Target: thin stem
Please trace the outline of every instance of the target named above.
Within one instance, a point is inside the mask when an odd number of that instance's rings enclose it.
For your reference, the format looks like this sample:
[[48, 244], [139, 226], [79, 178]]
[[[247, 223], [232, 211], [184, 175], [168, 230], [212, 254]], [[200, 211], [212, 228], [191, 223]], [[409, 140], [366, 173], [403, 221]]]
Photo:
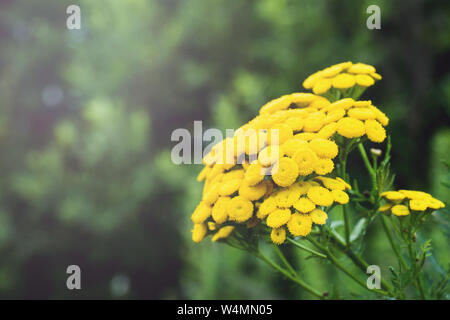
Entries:
[[338, 268], [346, 274], [361, 286], [366, 289], [383, 295], [387, 296], [390, 295], [386, 292], [382, 290], [368, 289], [367, 284], [362, 281], [344, 266], [331, 252], [328, 248], [322, 245], [311, 237], [308, 236], [307, 239], [318, 248], [325, 252], [330, 261]]
[[398, 258], [402, 266], [406, 269], [408, 269], [408, 266], [405, 260], [394, 241], [391, 233], [387, 224], [387, 219], [382, 213], [381, 217], [382, 225], [391, 246], [391, 247]]
[[[413, 282], [418, 290], [422, 299], [425, 300], [426, 298], [421, 281], [420, 276], [420, 270], [419, 268], [419, 272], [417, 275], [417, 279], [415, 276]], [[417, 268], [416, 263], [416, 258], [413, 252], [412, 244], [411, 243], [409, 239], [408, 248], [408, 250], [411, 261], [411, 264], [414, 264], [414, 268]]]
[[297, 277], [297, 273], [291, 265], [287, 260], [284, 254], [278, 246], [279, 245], [273, 244], [274, 247], [277, 254], [280, 258], [289, 271], [292, 275]]
[[264, 255], [260, 252], [258, 252], [256, 256], [268, 264], [273, 268], [284, 275], [291, 280], [299, 285], [313, 295], [319, 298], [320, 299], [324, 299], [324, 297], [320, 292], [304, 282], [304, 281], [297, 276], [292, 275], [273, 261], [269, 258]]
[[[337, 248], [341, 250], [341, 252], [342, 252], [347, 255], [347, 257], [351, 259], [355, 264], [362, 272], [366, 273], [369, 265], [362, 257], [354, 252], [351, 248], [346, 246], [343, 242], [332, 233], [330, 233], [331, 236], [337, 246]], [[381, 283], [383, 288], [390, 293], [394, 292], [393, 291], [392, 287], [382, 278], [381, 279]]]
[[344, 224], [345, 230], [345, 234], [346, 246], [349, 247], [350, 247], [351, 243], [350, 242], [350, 220], [346, 204], [345, 204], [342, 206], [343, 210]]
[[289, 238], [286, 239], [297, 247], [312, 254], [321, 258], [327, 258], [327, 256], [316, 251], [297, 242]]
[[371, 177], [372, 185], [375, 195], [378, 191], [377, 180], [376, 173], [372, 167], [369, 160], [363, 145], [360, 141], [358, 144], [358, 148], [360, 152], [362, 158], [364, 162], [368, 172]]

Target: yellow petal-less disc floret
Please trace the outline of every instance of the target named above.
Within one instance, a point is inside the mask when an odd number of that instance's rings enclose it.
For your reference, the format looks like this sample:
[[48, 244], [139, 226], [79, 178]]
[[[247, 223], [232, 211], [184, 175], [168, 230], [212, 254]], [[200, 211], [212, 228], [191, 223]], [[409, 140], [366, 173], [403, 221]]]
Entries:
[[308, 147], [303, 147], [296, 151], [292, 157], [293, 160], [297, 163], [298, 169], [300, 175], [305, 176], [310, 174], [314, 171], [316, 164], [319, 159], [315, 153]]
[[263, 201], [258, 209], [257, 216], [257, 218], [262, 219], [266, 218], [268, 215], [277, 209], [276, 199], [273, 197], [269, 197]]
[[356, 82], [355, 81], [355, 77], [352, 75], [345, 73], [344, 73], [337, 75], [332, 81], [332, 86], [337, 89], [348, 89], [354, 86]]
[[315, 209], [316, 206], [312, 201], [305, 197], [302, 197], [292, 206], [301, 213], [306, 213], [310, 212]]
[[338, 148], [337, 144], [333, 141], [325, 139], [317, 138], [315, 138], [309, 142], [309, 146], [319, 157], [332, 159], [336, 157], [338, 153]]
[[291, 215], [290, 219], [287, 224], [288, 229], [291, 234], [295, 236], [304, 236], [308, 235], [311, 231], [312, 225], [312, 220], [310, 216], [305, 214], [303, 214], [295, 213]]
[[410, 214], [410, 212], [407, 206], [403, 205], [394, 205], [391, 210], [394, 215], [399, 216], [405, 216]]
[[272, 178], [274, 182], [278, 185], [282, 187], [286, 187], [292, 185], [296, 180], [299, 174], [299, 169], [297, 164], [293, 159], [286, 157], [282, 157], [278, 163], [276, 163], [272, 171]]
[[272, 228], [278, 228], [286, 224], [289, 220], [291, 216], [291, 213], [289, 209], [277, 209], [268, 215], [266, 222], [267, 226], [271, 227]]
[[227, 238], [232, 232], [235, 228], [234, 226], [225, 226], [221, 228], [213, 235], [212, 240], [214, 242], [218, 241], [219, 240]]
[[346, 117], [341, 119], [340, 119], [337, 124], [337, 132], [341, 135], [347, 138], [355, 138], [363, 136], [365, 133], [365, 127], [363, 122], [357, 119]]
[[328, 217], [326, 212], [320, 209], [316, 209], [309, 213], [313, 223], [321, 225], [325, 224]]
[[405, 194], [401, 193], [403, 192], [393, 191], [388, 191], [381, 193], [381, 196], [389, 200], [393, 201], [397, 201], [402, 200], [405, 198]]
[[219, 198], [214, 205], [212, 209], [212, 217], [216, 223], [220, 224], [225, 222], [227, 220], [228, 216], [227, 210], [228, 206], [228, 204], [231, 199], [230, 197], [219, 197]]
[[310, 200], [317, 205], [322, 206], [329, 206], [333, 203], [334, 199], [332, 193], [327, 189], [323, 187], [317, 186], [313, 186], [308, 190], [307, 195]]
[[357, 84], [363, 87], [367, 87], [371, 86], [375, 83], [374, 79], [370, 76], [365, 74], [359, 74], [355, 76], [356, 85]]
[[264, 178], [264, 171], [262, 167], [259, 163], [255, 161], [251, 164], [250, 164], [245, 173], [244, 180], [245, 183], [251, 186], [255, 185], [262, 181]]
[[267, 184], [263, 183], [259, 183], [259, 184], [252, 186], [247, 185], [249, 184], [244, 183], [240, 186], [239, 191], [239, 195], [253, 201], [262, 198], [265, 194], [267, 190]]
[[334, 168], [334, 164], [332, 160], [330, 159], [321, 158], [317, 160], [314, 166], [314, 172], [319, 175], [325, 175], [332, 172]]
[[200, 243], [203, 239], [205, 236], [207, 232], [207, 227], [206, 225], [202, 223], [198, 224], [196, 223], [193, 228], [192, 231], [192, 240], [197, 243]]
[[262, 150], [261, 151], [258, 156], [258, 160], [261, 165], [265, 167], [269, 166], [279, 161], [283, 155], [283, 149], [276, 145], [271, 145], [273, 146], [268, 146]]
[[293, 130], [289, 125], [282, 123], [283, 124], [278, 124], [269, 129], [267, 133], [267, 143], [270, 145], [280, 145], [282, 144], [289, 139], [293, 137]]
[[211, 212], [212, 208], [208, 205], [206, 204], [202, 201], [196, 208], [193, 213], [191, 217], [192, 222], [195, 224], [199, 224], [203, 223], [206, 219], [208, 219], [211, 214]]
[[254, 207], [252, 202], [244, 197], [240, 196], [236, 196], [230, 200], [227, 207], [227, 211], [229, 215], [229, 218], [238, 222], [244, 222], [248, 220], [252, 217], [253, 213], [253, 209]]
[[339, 190], [332, 190], [331, 192], [333, 196], [335, 202], [339, 203], [340, 204], [345, 204], [349, 202], [349, 198], [348, 194], [343, 191]]
[[365, 129], [367, 136], [371, 141], [379, 143], [384, 141], [386, 137], [386, 132], [385, 130], [379, 122], [375, 120], [366, 120], [365, 123]]
[[429, 203], [427, 199], [413, 199], [409, 201], [409, 206], [411, 210], [418, 211], [425, 211], [427, 208]]
[[271, 234], [271, 239], [273, 243], [279, 245], [285, 242], [286, 236], [286, 231], [284, 227], [280, 227], [282, 228], [276, 228], [272, 229]]

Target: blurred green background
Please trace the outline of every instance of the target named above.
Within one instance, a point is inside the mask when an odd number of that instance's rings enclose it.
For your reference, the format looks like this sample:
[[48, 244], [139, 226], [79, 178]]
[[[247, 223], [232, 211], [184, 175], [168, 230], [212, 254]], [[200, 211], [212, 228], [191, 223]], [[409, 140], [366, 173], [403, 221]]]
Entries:
[[[332, 64], [350, 60], [373, 64], [384, 78], [364, 94], [363, 98], [370, 99], [392, 118], [388, 128], [393, 144], [392, 158], [397, 187], [424, 190], [449, 203], [449, 192], [441, 182], [449, 177], [443, 161], [450, 161], [450, 2], [437, 0], [386, 1], [190, 0], [163, 0], [43, 1], [1, 0], [0, 8], [0, 298], [63, 298], [196, 299], [311, 298], [247, 254], [207, 240], [196, 246], [190, 240], [190, 214], [199, 200], [202, 186], [195, 181], [200, 165], [174, 165], [170, 160], [171, 132], [178, 127], [192, 130], [194, 120], [203, 120], [203, 128], [236, 128], [255, 115], [262, 104], [283, 94], [302, 90], [301, 83], [309, 74]], [[345, 283], [346, 279], [324, 263], [305, 260], [303, 255], [286, 250], [308, 281], [322, 290], [330, 290]], [[437, 215], [428, 224], [423, 236], [433, 238], [434, 256], [428, 267], [442, 274], [449, 264], [448, 228]], [[365, 253], [370, 263], [382, 265], [382, 272], [395, 263], [378, 224], [370, 227]], [[80, 265], [82, 272], [82, 291], [69, 291], [66, 287], [66, 267], [72, 264]], [[66, 30], [66, 7], [77, 3], [81, 8], [82, 30]], [[381, 7], [381, 30], [368, 30], [366, 9], [372, 3]], [[349, 168], [356, 178], [366, 179], [362, 163], [350, 158]], [[361, 294], [359, 288], [345, 287], [342, 294]]]

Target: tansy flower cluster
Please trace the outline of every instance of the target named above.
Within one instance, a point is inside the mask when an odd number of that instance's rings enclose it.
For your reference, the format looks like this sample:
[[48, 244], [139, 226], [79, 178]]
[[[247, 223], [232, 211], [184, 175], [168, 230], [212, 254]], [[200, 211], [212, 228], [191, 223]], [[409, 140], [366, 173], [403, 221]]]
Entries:
[[348, 203], [349, 197], [344, 189], [350, 189], [350, 186], [340, 178], [316, 177], [315, 179], [297, 182], [287, 188], [283, 188], [273, 193], [260, 204], [257, 204], [257, 219], [264, 221], [267, 226], [271, 229], [271, 239], [276, 244], [282, 244], [286, 239], [286, 229], [294, 236], [306, 236], [311, 232], [312, 224], [324, 225], [328, 217], [326, 212], [323, 209], [332, 205], [333, 203], [344, 204]]
[[429, 194], [421, 191], [405, 190], [400, 190], [396, 191], [390, 191], [384, 192], [380, 195], [388, 202], [379, 208], [379, 211], [384, 212], [390, 212], [397, 216], [405, 216], [409, 215], [411, 211], [416, 212], [425, 212], [430, 213], [435, 210], [440, 209], [445, 207], [443, 202], [433, 197]]
[[359, 86], [365, 88], [373, 85], [376, 80], [381, 80], [382, 77], [378, 74], [373, 66], [361, 63], [344, 62], [344, 63], [337, 64], [317, 72], [309, 76], [303, 83], [303, 87], [306, 89], [311, 89], [316, 94], [321, 95], [327, 93], [330, 89], [334, 88], [338, 90], [347, 90], [355, 86]]

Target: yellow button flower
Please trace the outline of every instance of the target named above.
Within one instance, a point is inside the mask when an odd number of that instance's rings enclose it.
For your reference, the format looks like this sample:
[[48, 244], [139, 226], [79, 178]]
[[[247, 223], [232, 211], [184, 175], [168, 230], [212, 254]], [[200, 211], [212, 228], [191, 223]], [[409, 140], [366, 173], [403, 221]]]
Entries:
[[221, 228], [213, 235], [212, 240], [214, 242], [228, 237], [232, 232], [235, 228], [234, 226], [225, 226]]
[[314, 172], [319, 175], [325, 175], [332, 172], [334, 168], [334, 164], [332, 160], [331, 159], [319, 158], [316, 162], [314, 166]]
[[375, 83], [374, 79], [370, 76], [365, 74], [359, 74], [355, 76], [356, 85], [357, 84], [363, 87], [367, 87], [371, 86]]
[[324, 78], [323, 78], [316, 81], [312, 89], [313, 93], [318, 95], [326, 93], [331, 87], [332, 83], [330, 79]]
[[272, 229], [271, 234], [271, 239], [273, 243], [278, 245], [283, 244], [286, 238], [286, 232], [284, 227], [280, 227], [282, 228], [276, 228]]
[[309, 213], [313, 223], [314, 222], [316, 224], [322, 225], [326, 223], [327, 217], [328, 219], [327, 213], [320, 209], [316, 209]]
[[289, 139], [293, 137], [293, 130], [289, 125], [282, 123], [283, 124], [278, 124], [269, 129], [267, 133], [267, 143], [270, 145], [280, 145], [282, 144]]
[[243, 181], [242, 179], [231, 179], [233, 180], [225, 181], [223, 182], [220, 187], [218, 194], [221, 196], [227, 196], [231, 195], [237, 191], [241, 185]]
[[339, 203], [340, 204], [345, 204], [349, 202], [349, 198], [348, 194], [343, 191], [339, 190], [332, 190], [331, 192], [333, 196], [335, 202]]
[[373, 66], [361, 63], [355, 63], [357, 64], [353, 64], [347, 71], [347, 72], [355, 74], [368, 74], [375, 73], [376, 71], [376, 70]]
[[191, 232], [192, 232], [192, 240], [197, 243], [200, 243], [204, 238], [207, 232], [207, 228], [205, 224], [201, 223], [195, 223], [193, 228]]
[[332, 86], [337, 89], [348, 89], [354, 86], [355, 84], [355, 77], [351, 75], [346, 73], [344, 73], [337, 75], [332, 81]]
[[216, 202], [213, 207], [212, 210], [212, 217], [216, 223], [220, 224], [225, 222], [226, 220], [227, 222], [228, 214], [227, 212], [228, 204], [231, 199], [230, 197], [220, 197]]
[[316, 164], [319, 158], [317, 156], [310, 148], [302, 147], [302, 148], [296, 151], [293, 156], [292, 159], [297, 163], [299, 174], [305, 176], [310, 174], [314, 171], [315, 167]]
[[365, 127], [363, 122], [359, 120], [352, 118], [346, 117], [341, 119], [340, 119], [337, 124], [337, 132], [341, 135], [347, 138], [355, 138], [363, 136], [365, 133]]
[[394, 215], [399, 216], [405, 216], [410, 214], [410, 212], [407, 206], [403, 205], [394, 205], [391, 210]]
[[274, 168], [272, 170], [272, 178], [274, 182], [278, 185], [282, 187], [286, 187], [292, 185], [296, 180], [299, 174], [299, 169], [296, 162], [290, 158], [286, 157], [282, 157], [279, 162], [275, 164]]
[[385, 130], [379, 122], [375, 120], [366, 120], [365, 123], [365, 129], [367, 136], [371, 141], [379, 143], [385, 140], [386, 136], [386, 132]]
[[313, 186], [308, 190], [307, 195], [310, 200], [317, 205], [322, 206], [329, 206], [333, 203], [334, 199], [334, 198], [331, 192], [327, 189], [323, 187], [317, 186]]
[[300, 212], [302, 213], [306, 213], [310, 212], [315, 209], [316, 206], [312, 201], [305, 197], [303, 197], [299, 199], [298, 200], [294, 205], [294, 208]]
[[239, 195], [253, 201], [262, 198], [265, 194], [267, 190], [267, 184], [263, 183], [259, 183], [259, 184], [252, 186], [247, 185], [249, 184], [243, 183], [242, 183], [239, 189]]
[[279, 161], [283, 155], [283, 149], [278, 146], [274, 145], [270, 146], [268, 146], [262, 150], [261, 151], [258, 156], [258, 160], [261, 165], [265, 167], [269, 166]]
[[257, 218], [262, 219], [266, 218], [268, 215], [277, 209], [276, 201], [274, 197], [269, 197], [263, 201], [258, 209], [257, 216]]
[[309, 146], [319, 157], [332, 159], [336, 157], [338, 153], [338, 148], [337, 144], [333, 141], [325, 139], [317, 138], [315, 138], [309, 142]]
[[296, 213], [291, 215], [290, 219], [287, 224], [288, 229], [290, 233], [294, 236], [306, 236], [311, 232], [312, 224], [312, 220], [310, 216], [308, 215]]
[[302, 147], [307, 146], [309, 146], [308, 145], [307, 141], [302, 140], [295, 138], [293, 138], [288, 140], [282, 145], [283, 153], [289, 157], [292, 157], [295, 152]]
[[263, 180], [264, 178], [264, 174], [263, 167], [256, 161], [251, 164], [248, 167], [245, 173], [244, 180], [244, 182], [248, 185], [252, 186], [257, 184]]
[[291, 216], [291, 213], [289, 209], [278, 209], [269, 214], [269, 215], [266, 220], [267, 227], [268, 226], [272, 228], [278, 228], [286, 224], [289, 220]]
[[253, 214], [253, 203], [249, 200], [241, 196], [236, 196], [230, 200], [227, 207], [227, 211], [230, 219], [234, 220], [238, 222], [244, 222], [251, 218]]

